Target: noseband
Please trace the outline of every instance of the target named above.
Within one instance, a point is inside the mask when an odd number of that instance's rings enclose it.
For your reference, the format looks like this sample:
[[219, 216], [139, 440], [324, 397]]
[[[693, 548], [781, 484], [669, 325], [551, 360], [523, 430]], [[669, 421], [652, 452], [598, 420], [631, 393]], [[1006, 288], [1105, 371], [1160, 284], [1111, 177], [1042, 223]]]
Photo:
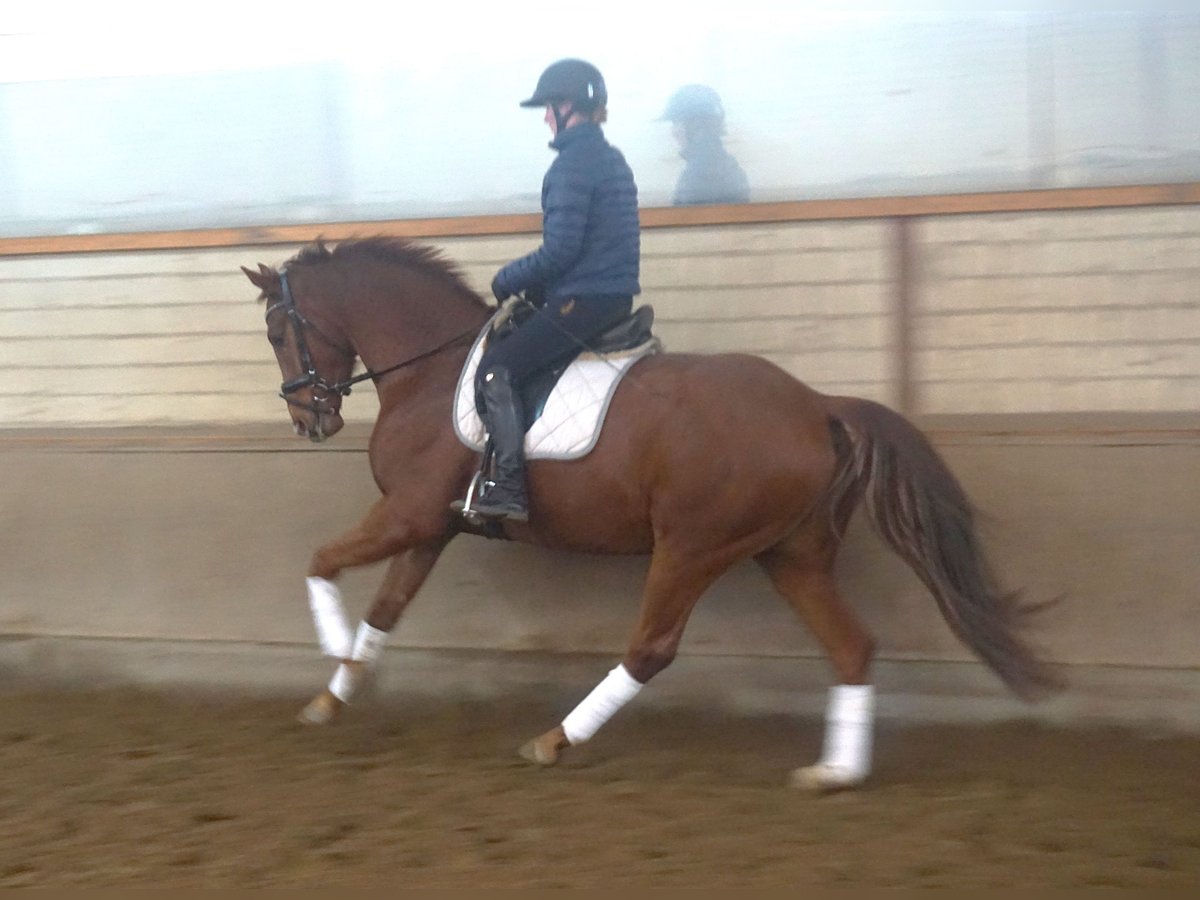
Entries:
[[[437, 354], [477, 332], [475, 328], [459, 334], [428, 351], [378, 371], [369, 370], [343, 381], [328, 383], [316, 370], [306, 337], [306, 327], [343, 356], [352, 359], [358, 355], [353, 349], [341, 346], [306, 319], [296, 306], [285, 269], [280, 269], [279, 274], [281, 289], [281, 299], [267, 307], [263, 318], [268, 318], [274, 311], [283, 310], [292, 324], [303, 374], [282, 383], [279, 395], [287, 403], [319, 416], [334, 411], [330, 405], [331, 395], [349, 396], [353, 385], [368, 379], [372, 380]], [[312, 388], [312, 403], [303, 403], [290, 396], [307, 387]]]

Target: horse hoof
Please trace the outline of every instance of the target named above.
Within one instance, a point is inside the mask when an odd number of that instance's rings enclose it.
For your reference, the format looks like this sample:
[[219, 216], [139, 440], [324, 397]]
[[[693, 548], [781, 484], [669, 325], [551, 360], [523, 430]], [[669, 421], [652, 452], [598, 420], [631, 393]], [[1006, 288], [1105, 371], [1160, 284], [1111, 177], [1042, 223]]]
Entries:
[[323, 691], [301, 710], [297, 717], [300, 723], [310, 725], [322, 725], [330, 723], [338, 714], [344, 704], [328, 691]]
[[865, 774], [858, 774], [841, 767], [824, 764], [818, 764], [793, 770], [790, 779], [790, 785], [795, 788], [815, 793], [827, 793], [852, 789], [862, 784], [865, 780]]
[[543, 767], [553, 766], [559, 761], [561, 750], [568, 744], [559, 727], [525, 744], [519, 751], [520, 756], [528, 761]]

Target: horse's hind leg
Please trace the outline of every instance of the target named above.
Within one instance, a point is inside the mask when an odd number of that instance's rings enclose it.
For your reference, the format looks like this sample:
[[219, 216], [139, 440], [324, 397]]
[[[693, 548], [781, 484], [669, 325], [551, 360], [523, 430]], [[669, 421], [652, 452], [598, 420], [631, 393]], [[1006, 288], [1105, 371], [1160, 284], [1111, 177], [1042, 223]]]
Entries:
[[821, 791], [853, 787], [864, 781], [870, 772], [872, 744], [874, 693], [869, 678], [869, 668], [874, 652], [874, 642], [859, 618], [842, 600], [833, 577], [834, 544], [830, 542], [822, 551], [783, 544], [756, 557], [778, 590], [796, 611], [824, 649], [839, 681], [830, 691], [827, 705], [823, 751], [818, 764], [795, 770], [792, 781], [795, 786]]
[[645, 586], [639, 620], [623, 660], [558, 726], [523, 746], [521, 756], [540, 765], [553, 765], [566, 748], [588, 740], [655, 675], [667, 667], [674, 659], [690, 613], [703, 593], [736, 558], [735, 554], [690, 554], [682, 560], [666, 550], [655, 549]]

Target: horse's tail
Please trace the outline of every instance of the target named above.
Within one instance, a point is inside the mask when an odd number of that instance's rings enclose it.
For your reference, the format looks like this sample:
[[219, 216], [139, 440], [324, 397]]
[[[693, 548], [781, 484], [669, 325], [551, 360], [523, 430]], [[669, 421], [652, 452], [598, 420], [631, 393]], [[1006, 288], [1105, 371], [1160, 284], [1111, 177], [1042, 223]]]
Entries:
[[906, 561], [931, 592], [952, 632], [984, 661], [1020, 698], [1033, 701], [1063, 686], [1058, 675], [1020, 635], [1030, 614], [1040, 608], [1022, 605], [1018, 594], [1001, 591], [977, 535], [973, 507], [959, 482], [924, 435], [902, 415], [869, 400], [838, 399], [830, 424], [838, 459], [837, 473], [831, 489], [835, 522], [845, 523], [854, 505], [861, 497], [872, 524], [885, 541]]

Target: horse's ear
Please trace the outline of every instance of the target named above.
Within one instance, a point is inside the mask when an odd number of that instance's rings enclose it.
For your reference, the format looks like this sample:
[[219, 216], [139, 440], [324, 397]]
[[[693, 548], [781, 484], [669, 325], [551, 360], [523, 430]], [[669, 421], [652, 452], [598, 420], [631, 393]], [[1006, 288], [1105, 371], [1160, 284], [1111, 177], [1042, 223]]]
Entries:
[[240, 267], [251, 283], [266, 293], [267, 289], [278, 282], [278, 275], [274, 270], [259, 262], [259, 271], [256, 272], [244, 266]]

